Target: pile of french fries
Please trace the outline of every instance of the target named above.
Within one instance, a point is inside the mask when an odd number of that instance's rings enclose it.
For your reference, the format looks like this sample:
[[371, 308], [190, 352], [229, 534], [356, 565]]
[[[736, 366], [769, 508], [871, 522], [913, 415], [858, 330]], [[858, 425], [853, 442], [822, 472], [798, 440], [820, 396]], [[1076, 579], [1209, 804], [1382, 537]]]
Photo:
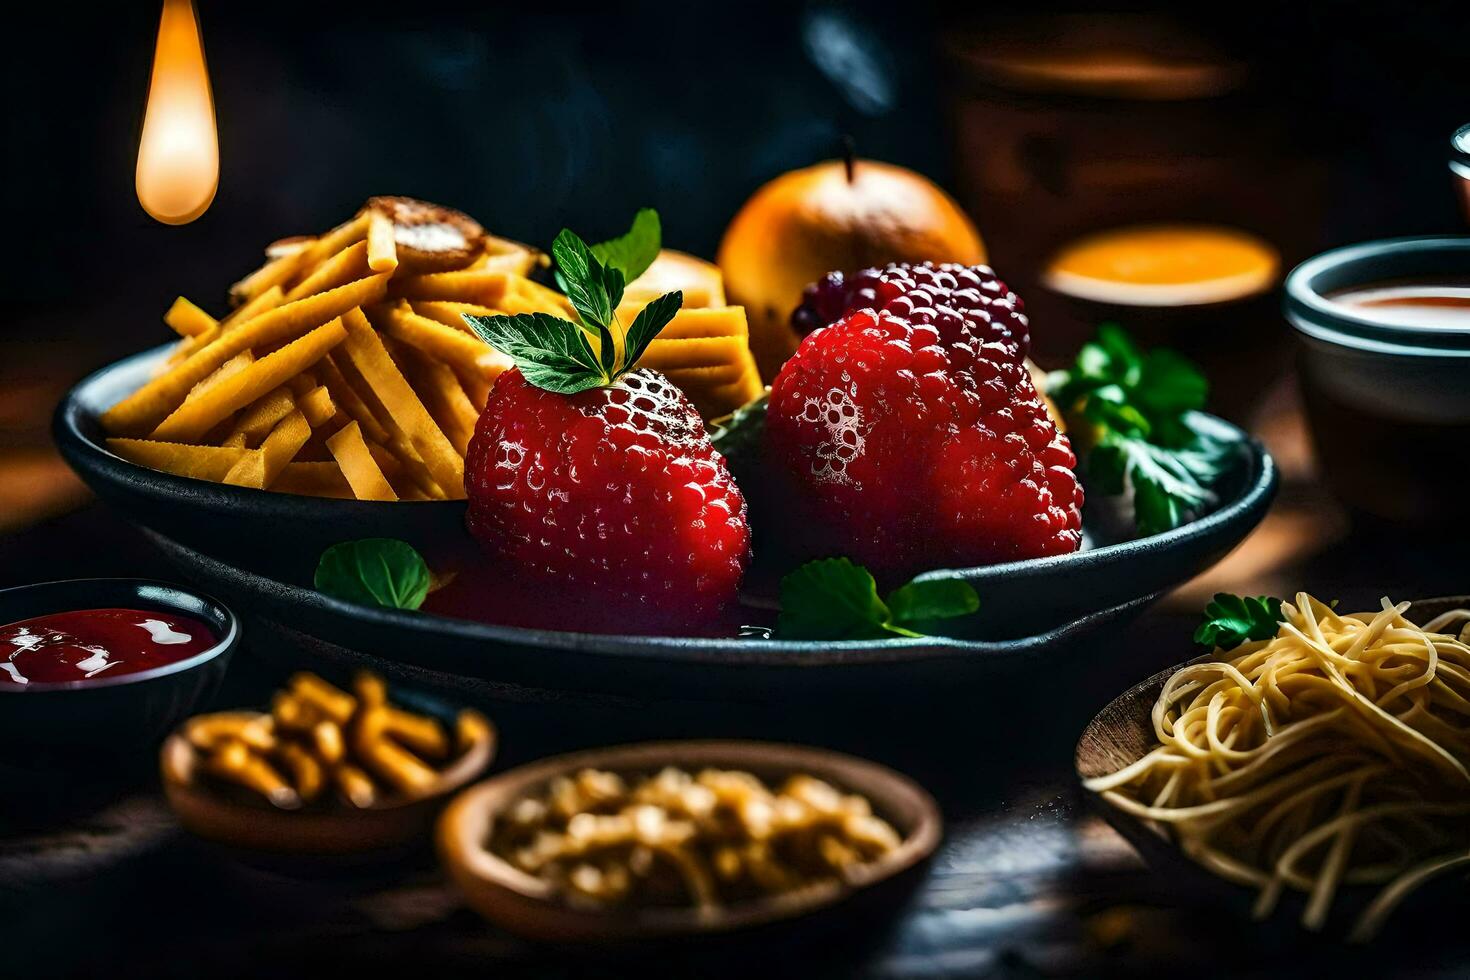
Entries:
[[[269, 247], [265, 264], [232, 287], [233, 312], [218, 320], [180, 296], [163, 319], [181, 338], [158, 374], [102, 415], [110, 450], [138, 464], [187, 477], [280, 492], [380, 501], [463, 498], [463, 458], [492, 385], [511, 362], [475, 335], [462, 316], [541, 312], [571, 317], [566, 297], [528, 277], [547, 260], [528, 247], [489, 235], [472, 219], [451, 210], [403, 198], [373, 198], [353, 219], [320, 237], [283, 240]], [[663, 370], [709, 419], [730, 412], [761, 392], [743, 308], [724, 306], [723, 286], [715, 267], [669, 251], [628, 288], [619, 314], [625, 324], [671, 280], [688, 289], [684, 308], [649, 347], [639, 365]]]
[[270, 713], [224, 712], [194, 717], [184, 727], [184, 736], [201, 755], [203, 771], [213, 778], [250, 790], [281, 809], [294, 809], [330, 799], [329, 789], [344, 805], [365, 809], [386, 802], [404, 802], [432, 795], [439, 783], [442, 766], [467, 751], [471, 745], [489, 737], [488, 725], [477, 712], [461, 712], [452, 737], [436, 719], [407, 711], [390, 703], [383, 680], [365, 671], [356, 676], [351, 694], [310, 673], [296, 674], [274, 698]]

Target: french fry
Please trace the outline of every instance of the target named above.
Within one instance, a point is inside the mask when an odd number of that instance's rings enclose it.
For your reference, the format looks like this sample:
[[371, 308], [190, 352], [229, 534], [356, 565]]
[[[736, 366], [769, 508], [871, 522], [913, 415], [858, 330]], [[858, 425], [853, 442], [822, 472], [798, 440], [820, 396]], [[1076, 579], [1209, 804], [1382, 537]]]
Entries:
[[571, 303], [565, 296], [522, 275], [508, 277], [506, 294], [500, 303], [491, 303], [511, 313], [531, 313], [540, 312], [566, 318], [573, 315]]
[[405, 375], [421, 397], [434, 419], [459, 454], [464, 456], [480, 415], [465, 392], [456, 374], [450, 367], [411, 347], [400, 345], [402, 356], [395, 356]]
[[353, 385], [341, 370], [336, 357], [330, 354], [316, 367], [334, 401], [350, 419], [360, 423], [366, 438], [378, 443], [387, 442], [389, 433], [378, 420], [371, 407], [357, 392]]
[[361, 212], [351, 219], [309, 244], [300, 251], [304, 265], [303, 269], [311, 268], [366, 237], [369, 227], [369, 215]]
[[388, 354], [381, 341], [360, 309], [353, 309], [342, 318], [348, 334], [342, 346], [346, 356], [371, 387], [378, 399], [388, 411], [390, 428], [398, 431], [420, 456], [437, 484], [447, 492], [463, 494], [463, 461], [438, 426]]
[[298, 733], [308, 733], [320, 718], [320, 714], [311, 706], [289, 691], [278, 691], [272, 698], [271, 715], [276, 727], [282, 731]]
[[227, 438], [242, 437], [245, 445], [258, 445], [265, 436], [295, 408], [295, 401], [289, 390], [283, 387], [270, 391], [241, 412]]
[[129, 461], [157, 470], [181, 476], [220, 483], [233, 466], [258, 451], [249, 449], [191, 445], [126, 438], [108, 438], [107, 443], [109, 450]]
[[313, 429], [320, 428], [337, 416], [338, 410], [326, 387], [318, 385], [297, 398], [297, 404]]
[[748, 346], [742, 338], [726, 336], [720, 337], [689, 339], [665, 339], [659, 336], [651, 342], [638, 362], [638, 367], [646, 367], [664, 371], [679, 369], [723, 366], [738, 361], [743, 350], [748, 352]]
[[340, 794], [346, 802], [360, 809], [370, 808], [377, 800], [377, 791], [372, 781], [364, 771], [355, 765], [339, 765], [332, 773], [334, 781]]
[[221, 330], [227, 330], [244, 323], [263, 313], [280, 306], [284, 301], [284, 292], [278, 284], [272, 286], [232, 312], [218, 322]]
[[341, 726], [333, 720], [323, 719], [315, 724], [311, 730], [311, 741], [316, 754], [329, 766], [337, 765], [345, 758], [346, 750]]
[[673, 340], [724, 337], [748, 338], [749, 332], [745, 308], [737, 306], [728, 306], [709, 309], [688, 308], [680, 309], [658, 335], [658, 340]]
[[197, 397], [188, 399], [155, 428], [151, 438], [163, 440], [189, 441], [198, 438], [222, 420], [283, 383], [297, 373], [315, 363], [329, 350], [346, 339], [346, 331], [340, 320], [333, 320], [209, 387]]
[[286, 292], [285, 297], [288, 302], [293, 301], [353, 282], [370, 274], [367, 252], [369, 244], [365, 241], [360, 241], [348, 246], [319, 265], [303, 280]]
[[388, 784], [411, 798], [421, 796], [431, 791], [439, 775], [430, 767], [406, 749], [385, 737], [386, 711], [380, 706], [364, 710], [359, 716], [353, 728], [353, 748], [355, 756], [374, 774]]
[[253, 753], [244, 742], [232, 739], [215, 752], [205, 757], [204, 768], [213, 775], [245, 787], [263, 795], [274, 805], [283, 809], [298, 809], [301, 805], [301, 797], [268, 762]]
[[502, 314], [504, 311], [476, 304], [451, 301], [419, 300], [410, 302], [412, 310], [420, 315], [465, 333], [472, 333], [471, 328], [463, 318], [464, 314], [485, 317]]
[[247, 448], [247, 442], [245, 432], [232, 432], [225, 437], [221, 442], [221, 446], [227, 448]]
[[353, 491], [343, 475], [339, 465], [333, 459], [323, 462], [309, 462], [295, 461], [289, 462], [269, 488], [274, 491], [309, 496], [330, 497], [344, 499], [354, 499]]
[[372, 323], [386, 334], [433, 357], [450, 365], [457, 371], [481, 375], [491, 382], [513, 364], [512, 360], [478, 338], [466, 332], [454, 329], [416, 313], [405, 304], [375, 307]]
[[384, 705], [383, 731], [419, 755], [428, 759], [444, 759], [449, 755], [451, 748], [448, 737], [442, 725], [434, 718], [405, 711], [390, 705]]
[[299, 410], [293, 409], [264, 439], [257, 455], [236, 465], [226, 476], [225, 483], [262, 488], [269, 488], [283, 469], [295, 456], [311, 435], [311, 426]]
[[307, 672], [298, 672], [289, 679], [288, 688], [296, 697], [339, 725], [345, 725], [350, 721], [357, 708], [357, 701], [352, 695], [315, 674]]
[[392, 296], [399, 298], [431, 300], [453, 300], [500, 307], [500, 299], [506, 295], [509, 274], [495, 271], [458, 270], [395, 278], [389, 291]]
[[282, 761], [291, 774], [291, 779], [298, 794], [303, 802], [309, 803], [319, 797], [325, 785], [326, 773], [323, 764], [313, 755], [297, 743], [286, 743], [281, 748], [279, 754]]
[[169, 369], [105, 412], [101, 420], [104, 429], [113, 434], [132, 435], [149, 431], [180, 405], [192, 387], [229, 359], [242, 351], [291, 341], [339, 316], [364, 302], [377, 302], [386, 290], [387, 277], [382, 275], [365, 278], [335, 289], [274, 308], [220, 335], [218, 339]]
[[254, 362], [253, 352], [246, 350], [236, 355], [222, 365], [208, 376], [193, 387], [186, 399], [196, 397], [217, 383], [237, 373]]
[[263, 716], [254, 712], [220, 712], [195, 717], [189, 720], [184, 727], [184, 734], [188, 741], [198, 749], [211, 750], [221, 747], [228, 740], [239, 740], [255, 751], [267, 752], [273, 750], [278, 743], [273, 731], [273, 719], [269, 716]]
[[477, 413], [483, 411], [494, 383], [485, 378], [482, 374], [456, 371], [461, 387]]
[[360, 423], [354, 420], [327, 440], [328, 447], [356, 498], [362, 500], [393, 501], [399, 499], [363, 440]]
[[363, 708], [375, 708], [385, 706], [387, 702], [387, 688], [385, 682], [377, 675], [367, 671], [360, 671], [353, 677], [353, 692], [357, 699], [357, 704]]
[[367, 235], [367, 246], [368, 266], [374, 272], [385, 272], [392, 273], [398, 266], [394, 224], [391, 218], [381, 211], [374, 210], [369, 213], [369, 225]]
[[238, 306], [246, 304], [272, 288], [281, 288], [296, 275], [303, 265], [306, 249], [301, 250], [270, 259], [263, 265], [231, 286], [229, 293], [231, 302]]
[[197, 336], [217, 326], [217, 322], [214, 318], [184, 297], [180, 296], [174, 302], [164, 316], [165, 323], [182, 337], [192, 337]]

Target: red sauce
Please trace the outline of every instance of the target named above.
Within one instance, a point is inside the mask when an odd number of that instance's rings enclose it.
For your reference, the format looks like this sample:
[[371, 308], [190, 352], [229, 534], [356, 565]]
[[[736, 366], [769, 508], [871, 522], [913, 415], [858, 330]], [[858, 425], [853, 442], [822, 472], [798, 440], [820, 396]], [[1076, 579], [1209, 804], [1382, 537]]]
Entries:
[[150, 610], [106, 608], [71, 611], [32, 618], [0, 627], [0, 685], [21, 686], [31, 683], [83, 681], [141, 672], [188, 659], [214, 646], [218, 641], [208, 624], [187, 615]]

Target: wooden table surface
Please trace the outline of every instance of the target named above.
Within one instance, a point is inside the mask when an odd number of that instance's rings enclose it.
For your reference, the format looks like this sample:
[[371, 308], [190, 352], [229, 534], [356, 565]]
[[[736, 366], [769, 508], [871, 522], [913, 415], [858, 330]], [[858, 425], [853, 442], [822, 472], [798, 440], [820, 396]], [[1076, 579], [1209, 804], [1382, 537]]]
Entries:
[[[561, 707], [499, 719], [508, 756], [517, 761], [570, 745], [610, 743], [653, 734], [781, 735], [850, 749], [909, 771], [935, 794], [946, 812], [946, 838], [921, 887], [894, 917], [794, 944], [750, 942], [712, 952], [693, 948], [615, 954], [532, 947], [487, 926], [464, 907], [427, 855], [387, 868], [301, 879], [253, 868], [180, 832], [162, 801], [150, 767], [0, 795], [0, 976], [107, 975], [111, 977], [306, 976], [333, 969], [370, 975], [537, 977], [798, 975], [890, 978], [1244, 974], [1457, 976], [1470, 974], [1463, 880], [1409, 905], [1376, 944], [1360, 949], [1304, 933], [1288, 920], [1254, 925], [1230, 904], [1192, 895], [1188, 882], [1150, 870], [1082, 801], [1071, 772], [1071, 747], [1091, 714], [1130, 683], [1190, 654], [1188, 638], [1204, 596], [1216, 590], [1285, 594], [1302, 588], [1366, 607], [1384, 593], [1398, 598], [1470, 592], [1470, 574], [1441, 543], [1352, 526], [1316, 485], [1288, 390], [1261, 429], [1288, 476], [1282, 496], [1267, 523], [1232, 557], [1146, 614], [1120, 638], [1100, 643], [1089, 663], [1062, 665], [1015, 688], [950, 692], [943, 704], [914, 706], [906, 691], [858, 719], [833, 723], [820, 703], [771, 714], [608, 720]], [[0, 442], [0, 487], [22, 472], [46, 487], [20, 495], [36, 512], [0, 527], [0, 586], [89, 575], [173, 575], [161, 556], [117, 515], [84, 500], [42, 451]], [[233, 667], [219, 703], [245, 703], [280, 678], [246, 650]]]

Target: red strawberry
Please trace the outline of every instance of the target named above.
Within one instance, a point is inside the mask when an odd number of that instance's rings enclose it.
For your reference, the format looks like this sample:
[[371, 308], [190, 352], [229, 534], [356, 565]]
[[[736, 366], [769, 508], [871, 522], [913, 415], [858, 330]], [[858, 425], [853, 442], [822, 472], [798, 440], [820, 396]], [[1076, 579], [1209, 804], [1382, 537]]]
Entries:
[[750, 551], [745, 501], [707, 435], [702, 420], [685, 395], [658, 372], [645, 369], [621, 376], [612, 384], [567, 396], [532, 386], [516, 368], [498, 378], [470, 444], [465, 466], [469, 529], [485, 550], [527, 576], [578, 589], [587, 603], [601, 605], [615, 618], [635, 616], [639, 627], [693, 626], [714, 616], [735, 598]]
[[933, 568], [970, 566], [1071, 552], [1080, 546], [1081, 488], [1073, 472], [1077, 461], [1065, 436], [1058, 431], [1013, 347], [959, 338], [944, 343], [936, 326], [869, 309], [853, 312], [807, 337], [773, 382], [767, 420], [769, 455], [785, 483], [789, 538], [801, 554], [812, 557], [847, 556], [891, 582]]
[[469, 530], [487, 552], [521, 584], [546, 585], [537, 599], [552, 610], [566, 609], [559, 625], [630, 632], [699, 627], [734, 601], [751, 549], [745, 502], [688, 398], [658, 371], [630, 369], [682, 304], [682, 293], [672, 292], [652, 301], [626, 326], [616, 314], [625, 286], [651, 264], [660, 247], [658, 215], [645, 210], [627, 235], [591, 248], [565, 229], [551, 248], [577, 322], [542, 313], [465, 318], [470, 327], [516, 363], [496, 380], [468, 449], [465, 472]]

